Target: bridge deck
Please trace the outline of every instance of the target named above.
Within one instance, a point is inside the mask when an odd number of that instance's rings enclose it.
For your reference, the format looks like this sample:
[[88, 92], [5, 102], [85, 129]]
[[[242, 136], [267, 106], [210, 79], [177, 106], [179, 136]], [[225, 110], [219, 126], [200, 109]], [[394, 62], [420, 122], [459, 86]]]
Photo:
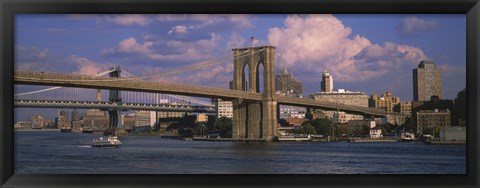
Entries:
[[15, 107], [36, 108], [76, 108], [89, 109], [93, 108], [106, 109], [134, 110], [146, 110], [167, 111], [190, 112], [198, 112], [215, 113], [215, 106], [194, 106], [188, 105], [166, 104], [152, 104], [130, 103], [101, 102], [95, 101], [59, 101], [51, 100], [53, 101], [41, 100], [15, 100], [14, 103]]
[[[91, 88], [130, 91], [172, 94], [211, 98], [218, 98], [226, 100], [239, 99], [258, 101], [262, 100], [261, 94], [257, 93], [253, 93], [236, 90], [230, 90], [218, 88], [202, 86], [183, 84], [161, 82], [145, 81], [122, 78], [106, 78], [83, 75], [66, 74], [60, 73], [32, 72], [15, 71], [14, 80], [15, 84], [41, 85], [60, 86], [68, 87]], [[378, 116], [386, 116], [387, 112], [383, 109], [368, 108], [329, 102], [320, 101], [316, 101], [312, 99], [306, 99], [291, 97], [277, 96], [277, 100], [278, 104], [326, 109], [336, 110], [337, 109], [351, 113]], [[387, 113], [394, 115], [402, 115], [399, 113]]]

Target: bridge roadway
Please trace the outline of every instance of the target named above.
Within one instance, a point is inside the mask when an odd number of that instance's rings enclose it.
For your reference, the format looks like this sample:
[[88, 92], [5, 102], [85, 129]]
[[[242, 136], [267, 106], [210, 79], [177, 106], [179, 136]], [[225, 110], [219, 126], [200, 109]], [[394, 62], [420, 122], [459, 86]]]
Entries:
[[118, 103], [98, 101], [68, 101], [46, 100], [14, 100], [14, 107], [19, 107], [46, 108], [79, 108], [90, 109], [94, 108], [101, 109], [109, 109], [132, 110], [145, 110], [164, 111], [187, 112], [194, 112], [215, 113], [215, 106], [196, 106], [177, 104], [151, 104], [129, 103]]
[[[236, 90], [230, 90], [218, 88], [185, 84], [170, 83], [164, 82], [143, 81], [125, 78], [109, 78], [70, 74], [58, 73], [16, 71], [14, 77], [14, 83], [16, 84], [57, 86], [101, 89], [130, 91], [171, 94], [211, 98], [219, 98], [225, 100], [239, 99], [255, 101], [262, 101], [262, 96], [258, 93], [254, 93]], [[316, 101], [312, 99], [306, 99], [282, 96], [277, 96], [277, 100], [278, 104], [316, 108], [330, 110], [337, 110], [344, 111], [355, 114], [370, 115], [379, 117], [383, 117], [387, 115], [386, 110], [373, 108], [355, 106], [329, 102], [320, 101]], [[399, 113], [387, 113], [394, 115], [402, 115]]]

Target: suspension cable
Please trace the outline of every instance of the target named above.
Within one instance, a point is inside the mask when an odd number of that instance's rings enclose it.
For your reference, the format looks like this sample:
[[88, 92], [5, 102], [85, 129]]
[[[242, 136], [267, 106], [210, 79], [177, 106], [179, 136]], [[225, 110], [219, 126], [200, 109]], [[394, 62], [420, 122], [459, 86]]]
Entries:
[[[17, 94], [13, 95], [16, 97], [26, 95], [39, 93], [53, 90], [62, 88], [64, 87], [59, 86], [57, 87], [53, 87], [45, 89], [35, 91], [27, 92]], [[115, 70], [109, 70], [105, 71], [94, 76], [95, 77], [97, 77], [105, 75], [114, 71]]]

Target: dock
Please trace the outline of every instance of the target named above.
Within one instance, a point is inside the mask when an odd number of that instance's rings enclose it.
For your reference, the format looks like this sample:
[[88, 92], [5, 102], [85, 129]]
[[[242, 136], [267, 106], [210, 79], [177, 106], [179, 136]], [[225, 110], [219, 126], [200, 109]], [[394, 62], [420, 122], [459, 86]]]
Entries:
[[398, 140], [394, 139], [350, 139], [349, 142], [362, 143], [383, 143], [387, 142], [389, 143], [394, 142], [398, 142]]

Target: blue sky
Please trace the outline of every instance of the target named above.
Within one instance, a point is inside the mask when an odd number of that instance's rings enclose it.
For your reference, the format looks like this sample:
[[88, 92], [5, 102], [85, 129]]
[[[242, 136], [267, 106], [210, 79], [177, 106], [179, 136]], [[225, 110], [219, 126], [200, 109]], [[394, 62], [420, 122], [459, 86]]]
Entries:
[[[276, 47], [276, 67], [280, 68], [287, 67], [299, 79], [304, 82], [304, 97], [319, 90], [322, 70], [328, 70], [333, 76], [335, 89], [342, 89], [365, 92], [369, 95], [381, 95], [388, 90], [405, 101], [413, 100], [412, 71], [421, 60], [433, 60], [443, 71], [443, 98], [454, 99], [457, 93], [465, 87], [466, 73], [466, 27], [464, 15], [340, 15], [16, 15], [15, 32], [16, 57], [15, 66], [16, 70], [61, 72], [92, 75], [103, 71], [109, 66], [120, 66], [127, 71], [139, 76], [220, 57], [229, 54], [233, 48], [263, 45], [272, 45]], [[166, 81], [228, 88], [228, 83], [232, 78], [233, 62], [227, 62], [200, 70], [172, 76], [154, 78], [155, 81]], [[32, 90], [28, 87], [18, 87], [19, 91]]]

